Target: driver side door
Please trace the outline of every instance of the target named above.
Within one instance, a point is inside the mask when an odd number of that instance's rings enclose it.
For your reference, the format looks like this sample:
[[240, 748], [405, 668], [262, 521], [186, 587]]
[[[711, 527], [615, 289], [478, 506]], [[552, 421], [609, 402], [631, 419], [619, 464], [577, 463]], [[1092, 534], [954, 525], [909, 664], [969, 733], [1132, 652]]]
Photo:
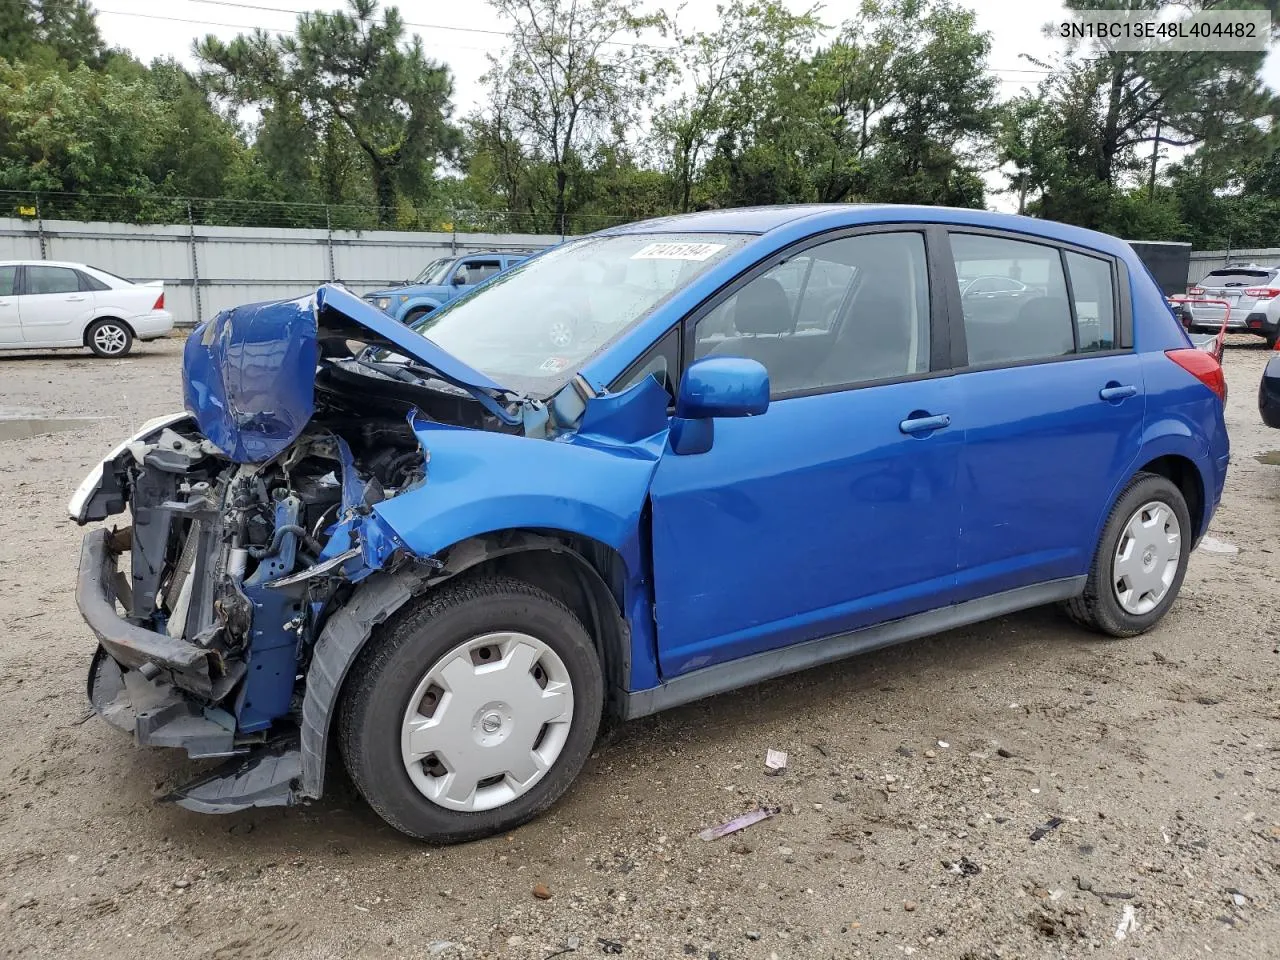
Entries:
[[[947, 339], [931, 306], [943, 301], [928, 260], [925, 228], [857, 233], [814, 243], [809, 249], [761, 264], [741, 283], [685, 322], [685, 363], [706, 356], [743, 356], [762, 362], [771, 374], [771, 404], [762, 416], [715, 420], [713, 446], [704, 454], [678, 455], [668, 445], [651, 486], [652, 555], [660, 667], [665, 678], [724, 662], [842, 633], [945, 605], [955, 594], [959, 531], [957, 483], [963, 432], [945, 419], [957, 407], [953, 378], [947, 374]], [[821, 306], [808, 304], [809, 287], [794, 282], [797, 262], [807, 258], [827, 277], [844, 276], [846, 287], [834, 298], [825, 283], [811, 289]], [[799, 329], [800, 316], [808, 317], [810, 329]]]

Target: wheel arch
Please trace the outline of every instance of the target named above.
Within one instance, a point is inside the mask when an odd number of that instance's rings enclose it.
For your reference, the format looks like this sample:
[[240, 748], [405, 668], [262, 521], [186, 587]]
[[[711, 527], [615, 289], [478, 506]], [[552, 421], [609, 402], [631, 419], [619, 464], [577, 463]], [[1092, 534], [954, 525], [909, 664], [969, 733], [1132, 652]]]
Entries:
[[401, 305], [397, 312], [396, 319], [403, 323], [410, 313], [421, 310], [432, 313], [443, 305], [439, 300], [425, 296], [410, 299]]
[[1097, 521], [1093, 539], [1096, 544], [1115, 504], [1134, 476], [1143, 472], [1154, 473], [1165, 477], [1178, 486], [1186, 501], [1194, 532], [1192, 548], [1197, 544], [1206, 531], [1210, 514], [1209, 491], [1213, 488], [1204, 443], [1197, 440], [1183, 422], [1175, 421], [1164, 431], [1152, 436], [1152, 429], [1146, 431], [1147, 438], [1111, 493]]
[[[443, 566], [433, 570], [413, 566], [371, 576], [325, 624], [307, 671], [302, 714], [302, 796], [317, 798], [322, 795], [331, 729], [351, 667], [378, 626], [419, 595], [463, 574], [492, 573], [518, 578], [548, 592], [566, 604], [583, 623], [595, 642], [605, 679], [606, 698], [625, 686], [631, 667], [630, 630], [622, 611], [627, 568], [621, 553], [608, 545], [580, 534], [548, 529], [516, 529], [492, 532], [462, 540], [436, 555]], [[617, 706], [606, 702], [606, 711]]]
[[126, 328], [133, 339], [137, 340], [138, 336], [136, 330], [128, 321], [112, 312], [108, 312], [94, 316], [83, 326], [81, 342], [84, 347], [89, 347], [89, 331], [98, 323], [105, 320], [113, 321]]

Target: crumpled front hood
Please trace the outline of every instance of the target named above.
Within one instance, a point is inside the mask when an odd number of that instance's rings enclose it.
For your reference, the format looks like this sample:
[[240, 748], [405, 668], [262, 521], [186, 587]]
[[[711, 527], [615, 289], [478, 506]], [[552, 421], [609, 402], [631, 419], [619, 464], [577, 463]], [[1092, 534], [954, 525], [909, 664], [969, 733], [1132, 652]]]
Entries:
[[237, 463], [264, 462], [284, 450], [298, 438], [314, 412], [314, 380], [323, 341], [355, 340], [390, 349], [427, 367], [442, 380], [467, 390], [490, 405], [500, 396], [515, 394], [341, 287], [326, 284], [311, 295], [293, 300], [250, 304], [225, 311], [195, 328], [184, 348], [184, 398], [202, 433]]

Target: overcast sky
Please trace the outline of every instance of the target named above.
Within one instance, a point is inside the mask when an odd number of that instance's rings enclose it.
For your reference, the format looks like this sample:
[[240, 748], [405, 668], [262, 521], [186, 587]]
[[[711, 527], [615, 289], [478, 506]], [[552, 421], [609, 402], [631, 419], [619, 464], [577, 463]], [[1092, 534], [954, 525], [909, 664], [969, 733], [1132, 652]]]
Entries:
[[[95, 0], [99, 25], [108, 44], [125, 48], [145, 62], [168, 55], [193, 65], [192, 41], [210, 32], [226, 40], [256, 27], [290, 33], [299, 11], [319, 9], [334, 10], [346, 6], [341, 0], [170, 0]], [[450, 66], [455, 79], [455, 117], [467, 114], [481, 100], [480, 78], [487, 68], [486, 55], [502, 50], [504, 25], [483, 0], [399, 0], [400, 9], [410, 31], [421, 36], [428, 55]], [[1023, 54], [1046, 60], [1056, 54], [1057, 44], [1043, 35], [1042, 27], [1062, 14], [1061, 0], [969, 0], [978, 15], [978, 26], [992, 35], [991, 67], [999, 78], [1002, 97], [1015, 95], [1024, 87], [1034, 88], [1041, 75]], [[685, 0], [676, 18], [683, 31], [710, 30], [716, 26], [716, 0]], [[821, 18], [834, 26], [854, 15], [858, 0], [832, 0], [821, 7]], [[1280, 51], [1271, 51], [1263, 76], [1272, 88], [1280, 91]], [[648, 9], [680, 7], [682, 0], [649, 0]], [[811, 5], [807, 0], [785, 0], [797, 13]], [[996, 206], [1005, 206], [998, 197], [989, 198]]]

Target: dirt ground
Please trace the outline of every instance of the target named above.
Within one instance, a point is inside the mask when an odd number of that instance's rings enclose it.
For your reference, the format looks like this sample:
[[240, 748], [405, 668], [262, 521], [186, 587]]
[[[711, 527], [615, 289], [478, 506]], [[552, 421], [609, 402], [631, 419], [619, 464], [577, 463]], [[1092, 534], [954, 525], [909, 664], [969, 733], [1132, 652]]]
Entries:
[[[301, 808], [207, 817], [155, 802], [190, 769], [172, 752], [140, 750], [87, 711], [84, 674], [93, 643], [73, 604], [80, 530], [64, 516], [65, 501], [90, 466], [142, 419], [180, 407], [179, 341], [143, 346], [135, 356], [112, 363], [73, 354], [0, 357], [0, 416], [101, 418], [24, 439], [0, 420], [0, 957], [369, 958], [486, 957], [545, 958], [559, 951], [643, 957], [1059, 958], [1093, 953], [1125, 958], [1280, 957], [1280, 698], [1277, 694], [1280, 519], [1280, 436], [1259, 423], [1255, 389], [1268, 353], [1245, 336], [1227, 354], [1233, 465], [1211, 535], [1240, 547], [1235, 556], [1197, 551], [1177, 604], [1153, 633], [1130, 641], [1106, 641], [1078, 630], [1052, 609], [1028, 612], [716, 698], [625, 726], [598, 748], [572, 791], [545, 817], [509, 836], [438, 850], [405, 839], [380, 822], [338, 774], [325, 801]], [[730, 838], [705, 843], [696, 832], [760, 804], [781, 806], [781, 814]], [[790, 753], [786, 776], [765, 777], [762, 757], [770, 746]], [[1121, 942], [1115, 932], [1130, 907], [1137, 927]], [[546, 884], [552, 898], [534, 899], [534, 884]]]

